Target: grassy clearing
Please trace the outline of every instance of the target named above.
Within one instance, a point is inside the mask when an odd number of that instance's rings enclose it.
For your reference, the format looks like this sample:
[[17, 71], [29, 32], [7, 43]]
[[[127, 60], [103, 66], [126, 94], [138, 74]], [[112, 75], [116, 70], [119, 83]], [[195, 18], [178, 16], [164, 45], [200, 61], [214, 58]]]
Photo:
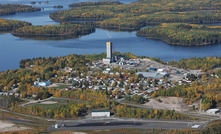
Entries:
[[42, 107], [44, 109], [52, 108], [57, 107], [64, 105], [64, 103], [60, 103], [50, 104], [44, 104], [34, 103], [36, 104], [32, 104], [28, 106]]

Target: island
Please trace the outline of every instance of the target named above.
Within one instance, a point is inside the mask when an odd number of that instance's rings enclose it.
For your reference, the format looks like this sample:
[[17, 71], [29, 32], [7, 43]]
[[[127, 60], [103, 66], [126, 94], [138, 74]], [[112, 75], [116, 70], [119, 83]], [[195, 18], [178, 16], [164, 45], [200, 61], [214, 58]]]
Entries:
[[176, 23], [161, 23], [163, 24], [154, 27], [148, 28], [143, 29], [138, 31], [137, 34], [138, 36], [142, 36], [153, 39], [158, 39], [166, 42], [173, 45], [183, 45], [190, 46], [207, 45], [212, 44], [221, 43], [221, 26], [216, 26], [198, 25], [194, 24]]
[[[76, 8], [55, 12], [50, 14], [51, 18], [56, 21], [74, 21], [78, 20], [89, 21], [94, 21], [96, 27], [110, 30], [131, 31], [136, 31], [146, 26], [151, 24], [158, 25], [162, 23], [170, 23], [203, 24], [208, 24], [221, 22], [221, 7], [219, 2], [210, 0], [207, 1], [201, 0], [194, 1], [190, 0], [181, 0], [177, 1], [171, 0], [160, 1], [152, 0], [139, 0], [139, 1], [128, 4], [113, 3], [109, 2], [109, 4], [103, 4], [103, 2], [91, 2], [70, 4]], [[198, 39], [190, 41], [187, 40], [179, 42], [167, 42], [174, 45], [206, 45], [218, 43], [217, 39], [216, 34], [209, 34], [208, 37], [213, 37], [212, 41]], [[169, 40], [174, 40], [173, 38]], [[210, 28], [213, 29], [214, 32], [214, 28]]]
[[17, 29], [12, 31], [12, 33], [14, 36], [18, 36], [24, 38], [31, 38], [41, 40], [57, 40], [73, 38], [78, 38], [81, 36], [89, 34], [94, 32], [95, 30], [94, 26], [90, 25], [80, 24], [68, 24], [66, 25], [54, 25], [36, 26], [28, 26], [20, 28]]
[[0, 16], [13, 14], [23, 12], [31, 12], [40, 11], [41, 9], [39, 8], [26, 5], [16, 4], [0, 4]]
[[69, 5], [69, 7], [76, 7], [91, 6], [106, 5], [116, 5], [123, 4], [118, 1], [100, 1], [98, 2], [88, 2], [74, 3]]
[[9, 31], [22, 27], [26, 26], [30, 26], [32, 24], [27, 22], [14, 20], [4, 19], [0, 18], [0, 31]]
[[[60, 21], [86, 20], [98, 20], [97, 25], [101, 27], [107, 27], [117, 29], [133, 29], [138, 30], [138, 29], [151, 23], [157, 24], [162, 23], [178, 22], [191, 23], [210, 23], [221, 22], [221, 6], [219, 6], [219, 2], [210, 0], [206, 1], [202, 0], [195, 1], [187, 0], [182, 0], [178, 1], [168, 0], [161, 2], [154, 0], [139, 0], [141, 1], [134, 2], [130, 4], [118, 4], [102, 5], [103, 3], [96, 2], [96, 4], [82, 3], [75, 3], [77, 8], [70, 9], [56, 12], [49, 15], [53, 20]], [[80, 6], [82, 5], [88, 5], [86, 6]]]

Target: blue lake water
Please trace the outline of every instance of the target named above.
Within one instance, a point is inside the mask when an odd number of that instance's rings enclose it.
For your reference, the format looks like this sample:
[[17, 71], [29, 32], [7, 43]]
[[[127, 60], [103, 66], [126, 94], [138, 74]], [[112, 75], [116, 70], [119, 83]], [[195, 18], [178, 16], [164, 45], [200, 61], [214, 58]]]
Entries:
[[[71, 54], [97, 54], [105, 51], [105, 42], [109, 40], [107, 34], [107, 30], [97, 29], [96, 28], [96, 32], [78, 39], [73, 39], [54, 41], [40, 41], [36, 40], [26, 39], [19, 38], [14, 36], [9, 33], [0, 33], [0, 71], [4, 71], [10, 69], [14, 69], [19, 68], [19, 61], [25, 58], [44, 57], [65, 56]], [[179, 60], [183, 58], [199, 57], [216, 56], [221, 56], [221, 44], [206, 46], [193, 47], [175, 46], [169, 45], [161, 41], [156, 40], [148, 39], [141, 37], [136, 36], [136, 32], [117, 32], [109, 31], [109, 33], [112, 37], [113, 42], [115, 51], [124, 52], [130, 52], [137, 55], [142, 56], [156, 57], [166, 61], [175, 60]], [[49, 18], [49, 14], [56, 11], [61, 10], [68, 9], [68, 5], [75, 2], [75, 3], [80, 2], [91, 1], [93, 0], [77, 0], [73, 1], [69, 0], [48, 0], [49, 4], [43, 3], [47, 0], [32, 0], [37, 2], [41, 1], [41, 4], [37, 3], [32, 6], [44, 8], [45, 9], [39, 12], [25, 13], [18, 13], [14, 15], [0, 16], [2, 18], [10, 19], [19, 20], [30, 22], [34, 25], [43, 25], [60, 24], [54, 21]], [[8, 4], [6, 3], [15, 4], [22, 4], [31, 5], [29, 0], [10, 0], [4, 1], [0, 0], [0, 4]], [[62, 9], [55, 9], [52, 7], [56, 5], [62, 5], [65, 7]], [[137, 0], [122, 0], [123, 3], [129, 3]]]

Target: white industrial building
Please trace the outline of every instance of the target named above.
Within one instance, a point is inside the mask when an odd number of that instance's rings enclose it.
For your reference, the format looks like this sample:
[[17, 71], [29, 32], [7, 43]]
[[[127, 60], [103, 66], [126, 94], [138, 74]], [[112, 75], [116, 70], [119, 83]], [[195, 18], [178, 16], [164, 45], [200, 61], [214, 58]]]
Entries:
[[110, 111], [106, 110], [105, 111], [103, 110], [96, 110], [91, 112], [92, 117], [110, 117]]
[[220, 109], [210, 109], [206, 111], [208, 114], [216, 114], [221, 111], [220, 110]]

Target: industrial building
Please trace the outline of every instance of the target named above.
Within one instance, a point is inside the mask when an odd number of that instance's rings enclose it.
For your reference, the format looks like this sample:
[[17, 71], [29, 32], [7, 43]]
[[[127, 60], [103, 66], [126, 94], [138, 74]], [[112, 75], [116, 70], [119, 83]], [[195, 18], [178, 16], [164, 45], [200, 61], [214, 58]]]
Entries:
[[96, 110], [91, 112], [92, 117], [110, 117], [110, 111], [106, 110]]
[[167, 77], [170, 75], [168, 73], [164, 73], [152, 72], [139, 72], [135, 73], [138, 75], [141, 74], [146, 78], [158, 78]]
[[108, 64], [112, 63], [112, 56], [113, 58], [112, 53], [112, 42], [110, 41], [111, 42], [106, 42], [106, 53], [107, 57], [105, 58], [103, 58], [103, 62], [104, 64]]

